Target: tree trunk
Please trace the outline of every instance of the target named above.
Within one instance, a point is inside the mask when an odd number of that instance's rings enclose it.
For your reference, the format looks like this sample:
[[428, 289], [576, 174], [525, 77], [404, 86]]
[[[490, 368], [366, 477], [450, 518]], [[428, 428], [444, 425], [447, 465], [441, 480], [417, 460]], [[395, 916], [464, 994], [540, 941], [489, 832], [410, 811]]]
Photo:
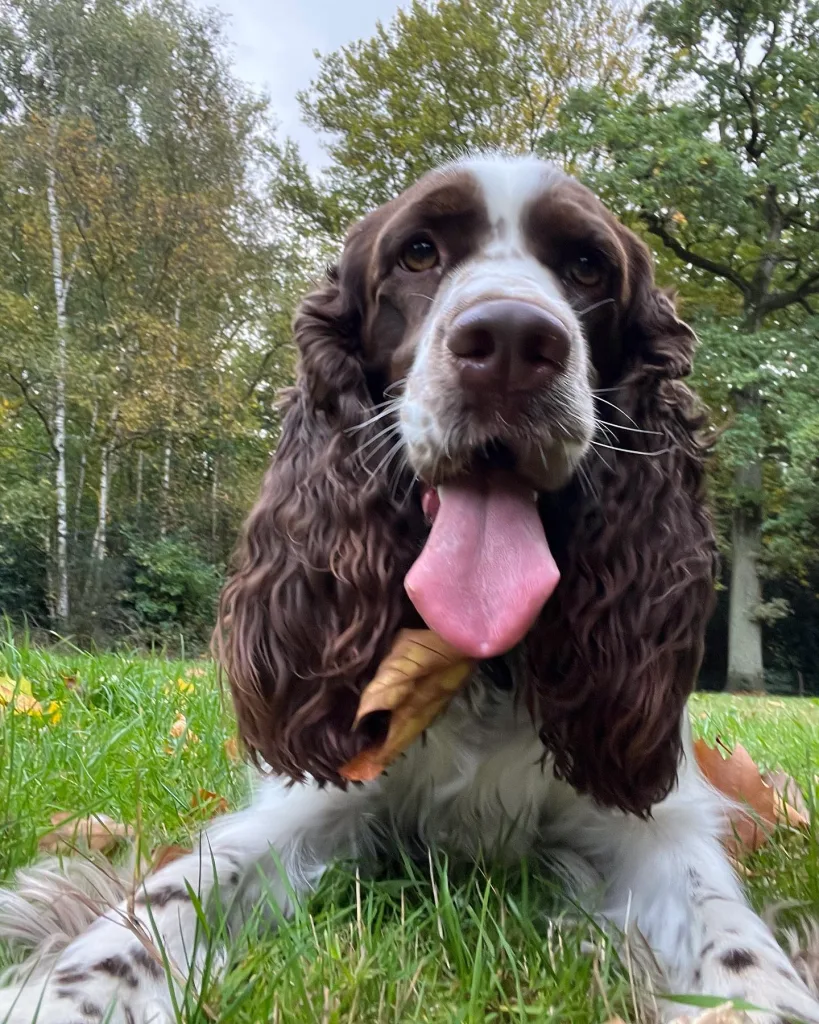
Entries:
[[92, 414], [91, 425], [87, 442], [84, 446], [81, 455], [73, 518], [74, 522], [73, 538], [72, 538], [75, 550], [77, 545], [82, 499], [84, 489], [87, 464], [87, 451], [94, 438], [98, 413], [98, 404], [95, 400]]
[[169, 433], [166, 438], [163, 455], [162, 489], [159, 532], [160, 538], [164, 540], [167, 536], [168, 528], [170, 496], [171, 466], [172, 448]]
[[[175, 380], [171, 379], [171, 396], [170, 405], [171, 421], [166, 432], [163, 456], [162, 491], [160, 517], [160, 538], [164, 540], [167, 537], [170, 509], [171, 471], [172, 445], [171, 434], [175, 409]], [[178, 293], [174, 313], [175, 335], [171, 345], [171, 350], [173, 361], [175, 367], [178, 354], [178, 342], [177, 337], [179, 329], [181, 316], [181, 293]]]
[[140, 449], [137, 454], [136, 487], [135, 503], [137, 524], [141, 522], [143, 487], [144, 463], [144, 452]]
[[112, 442], [108, 441], [103, 447], [101, 455], [100, 478], [97, 522], [91, 548], [92, 576], [95, 570], [94, 566], [99, 566], [104, 561], [107, 551], [107, 524], [110, 481], [110, 467], [112, 448]]
[[211, 499], [211, 553], [214, 560], [216, 559], [217, 545], [218, 510], [218, 458], [214, 456], [212, 462]]
[[[762, 485], [761, 464], [757, 459], [738, 469], [735, 474], [736, 503], [732, 518], [732, 556], [729, 611], [728, 664], [727, 687], [729, 691], [759, 691], [765, 689], [763, 664], [762, 635], [761, 625], [756, 616], [762, 597], [758, 568], [758, 560], [761, 547], [761, 514], [760, 498]], [[744, 404], [748, 407], [752, 403], [746, 399]]]
[[62, 628], [68, 623], [69, 613], [67, 480], [66, 467], [66, 380], [68, 364], [67, 340], [68, 330], [66, 311], [68, 284], [64, 277], [64, 269], [60, 217], [56, 189], [55, 155], [52, 151], [49, 155], [49, 164], [47, 168], [47, 198], [52, 258], [52, 275], [56, 310], [57, 374], [54, 413], [54, 444], [56, 459], [55, 485], [57, 522], [56, 567], [57, 580], [56, 611], [57, 622]]

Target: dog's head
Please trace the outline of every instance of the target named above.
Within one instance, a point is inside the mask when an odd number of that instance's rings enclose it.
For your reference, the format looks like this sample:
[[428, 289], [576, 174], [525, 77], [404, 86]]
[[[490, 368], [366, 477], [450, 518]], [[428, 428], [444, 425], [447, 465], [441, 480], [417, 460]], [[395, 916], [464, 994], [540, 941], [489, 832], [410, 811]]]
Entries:
[[490, 156], [438, 169], [355, 226], [326, 284], [303, 303], [294, 328], [301, 359], [297, 383], [287, 398], [282, 438], [240, 546], [236, 570], [222, 597], [224, 656], [244, 737], [276, 770], [338, 782], [338, 767], [368, 739], [350, 730], [358, 696], [401, 626], [422, 619], [473, 658], [489, 658], [525, 644], [531, 673], [521, 682], [559, 773], [603, 802], [642, 813], [673, 785], [679, 754], [678, 717], [696, 674], [710, 598], [714, 546], [703, 504], [699, 417], [680, 377], [689, 371], [695, 338], [654, 283], [649, 250], [586, 189], [543, 161]]

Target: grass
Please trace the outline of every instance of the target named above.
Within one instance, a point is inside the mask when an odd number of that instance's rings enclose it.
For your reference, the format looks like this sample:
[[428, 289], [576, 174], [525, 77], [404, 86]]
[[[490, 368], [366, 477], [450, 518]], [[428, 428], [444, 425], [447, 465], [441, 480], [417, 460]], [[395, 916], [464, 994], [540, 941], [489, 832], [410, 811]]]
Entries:
[[[233, 948], [228, 974], [182, 1012], [183, 1020], [342, 1024], [381, 1022], [520, 1022], [598, 1024], [615, 1016], [635, 1020], [629, 974], [608, 944], [596, 934], [594, 956], [580, 949], [592, 928], [559, 924], [560, 913], [572, 911], [551, 880], [531, 865], [505, 871], [455, 866], [434, 858], [427, 867], [402, 863], [390, 877], [364, 882], [342, 866], [328, 874], [309, 906], [271, 938], [250, 926]], [[0, 643], [0, 680], [28, 680], [42, 713], [0, 713], [0, 880], [33, 859], [54, 812], [103, 813], [136, 826], [148, 844], [189, 843], [215, 806], [200, 791], [204, 789], [236, 808], [247, 798], [248, 775], [226, 749], [233, 724], [210, 663], [121, 654], [90, 655], [68, 649], [42, 650], [7, 640]], [[811, 808], [817, 797], [816, 761], [819, 754], [819, 700], [695, 695], [691, 714], [698, 735], [743, 743], [762, 768], [784, 768], [798, 780]], [[815, 836], [782, 834], [749, 862], [751, 895], [758, 907], [782, 897], [805, 901], [812, 912], [819, 912], [819, 858]], [[171, 736], [180, 712], [188, 731]]]

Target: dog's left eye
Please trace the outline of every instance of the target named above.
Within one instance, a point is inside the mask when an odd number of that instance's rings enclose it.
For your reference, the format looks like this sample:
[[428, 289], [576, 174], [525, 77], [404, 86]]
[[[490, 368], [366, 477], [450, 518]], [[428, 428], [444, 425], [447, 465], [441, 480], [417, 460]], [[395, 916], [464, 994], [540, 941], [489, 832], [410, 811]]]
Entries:
[[424, 237], [416, 237], [405, 244], [399, 257], [399, 264], [410, 272], [421, 272], [431, 269], [437, 265], [439, 261], [438, 251], [431, 239]]
[[567, 275], [578, 284], [584, 287], [592, 287], [600, 283], [603, 278], [604, 270], [602, 263], [596, 258], [589, 256], [581, 256], [572, 261], [567, 268]]

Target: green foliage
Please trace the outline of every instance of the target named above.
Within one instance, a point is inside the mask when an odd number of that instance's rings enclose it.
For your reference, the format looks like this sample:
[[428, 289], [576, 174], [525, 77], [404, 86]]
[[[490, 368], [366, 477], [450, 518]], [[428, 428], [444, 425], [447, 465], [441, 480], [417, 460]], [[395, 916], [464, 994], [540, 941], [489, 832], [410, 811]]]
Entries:
[[161, 642], [183, 638], [201, 643], [207, 643], [214, 622], [216, 605], [222, 578], [215, 566], [205, 560], [190, 541], [179, 536], [151, 542], [132, 540], [128, 553], [131, 581], [127, 591], [123, 596], [126, 606], [132, 608], [139, 635], [150, 641]]
[[[553, 135], [564, 103], [573, 90], [598, 86], [614, 98], [624, 96], [633, 88], [637, 65], [633, 12], [628, 6], [602, 0], [415, 0], [387, 25], [378, 24], [373, 36], [322, 57], [318, 75], [300, 98], [307, 123], [332, 137], [327, 149], [333, 161], [327, 174], [328, 210], [347, 219], [390, 198], [430, 167], [458, 156], [468, 149], [502, 148], [514, 152], [532, 152]], [[316, 206], [314, 187], [291, 165], [294, 185], [301, 177], [305, 207]]]

